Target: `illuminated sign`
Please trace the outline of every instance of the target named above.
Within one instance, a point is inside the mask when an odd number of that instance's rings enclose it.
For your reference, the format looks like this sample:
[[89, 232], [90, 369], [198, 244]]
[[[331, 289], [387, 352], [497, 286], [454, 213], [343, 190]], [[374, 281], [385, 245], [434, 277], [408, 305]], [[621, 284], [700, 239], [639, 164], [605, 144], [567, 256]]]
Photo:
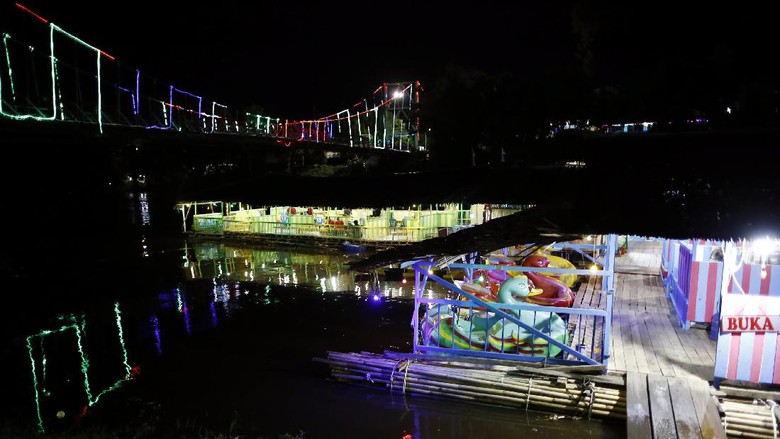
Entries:
[[751, 315], [747, 316], [744, 315], [724, 316], [721, 319], [721, 332], [777, 332], [780, 327], [780, 315], [773, 315], [769, 316], [763, 315]]

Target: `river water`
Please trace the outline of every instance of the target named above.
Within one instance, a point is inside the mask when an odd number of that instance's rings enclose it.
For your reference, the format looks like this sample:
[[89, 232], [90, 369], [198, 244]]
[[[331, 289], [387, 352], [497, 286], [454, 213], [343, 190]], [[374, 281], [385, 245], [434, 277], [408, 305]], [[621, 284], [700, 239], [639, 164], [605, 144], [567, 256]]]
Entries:
[[626, 437], [623, 423], [554, 416], [550, 414], [390, 393], [383, 389], [344, 384], [330, 380], [328, 367], [314, 358], [325, 358], [328, 351], [353, 352], [411, 351], [412, 282], [383, 282], [377, 297], [347, 268], [348, 261], [365, 256], [313, 249], [269, 248], [185, 239], [171, 200], [135, 188], [94, 193], [87, 197], [69, 193], [30, 212], [5, 239], [6, 249], [0, 267], [4, 282], [4, 314], [0, 344], [4, 366], [0, 386], [3, 413], [0, 437], [28, 437], [41, 431], [50, 436], [105, 437], [213, 437], [218, 434], [232, 437], [379, 438], [452, 438], [536, 436], [550, 438], [593, 437]]

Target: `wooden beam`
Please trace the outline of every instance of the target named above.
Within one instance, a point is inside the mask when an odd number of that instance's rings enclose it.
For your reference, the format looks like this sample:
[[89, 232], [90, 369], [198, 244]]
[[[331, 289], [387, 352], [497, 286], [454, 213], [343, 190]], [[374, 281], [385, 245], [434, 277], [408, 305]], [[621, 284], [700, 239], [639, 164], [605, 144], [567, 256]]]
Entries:
[[648, 439], [652, 438], [652, 427], [650, 417], [650, 409], [647, 385], [647, 374], [629, 371], [626, 376], [626, 407], [627, 437], [634, 439]]
[[647, 376], [647, 392], [649, 397], [651, 418], [653, 433], [654, 438], [664, 439], [677, 437], [674, 415], [668, 382], [666, 377], [659, 375], [651, 374]]
[[668, 377], [668, 385], [678, 438], [683, 439], [699, 439], [703, 437], [692, 396], [687, 379], [675, 377]]

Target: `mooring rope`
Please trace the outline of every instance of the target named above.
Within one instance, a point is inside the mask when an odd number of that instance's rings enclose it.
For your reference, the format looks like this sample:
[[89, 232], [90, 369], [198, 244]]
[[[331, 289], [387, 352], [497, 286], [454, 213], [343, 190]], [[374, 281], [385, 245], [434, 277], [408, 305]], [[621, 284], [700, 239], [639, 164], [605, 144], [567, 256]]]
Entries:
[[[579, 403], [584, 401], [584, 397], [588, 397], [587, 405], [588, 417], [590, 421], [595, 398], [595, 384], [586, 377], [583, 377], [581, 385], [581, 392], [579, 396], [575, 402], [578, 407]], [[584, 414], [586, 409], [584, 408], [577, 409], [578, 415]]]
[[591, 381], [585, 377], [585, 381], [587, 381], [587, 389], [590, 394], [588, 409], [588, 420], [591, 420], [592, 411], [594, 403], [595, 395], [595, 384]]
[[392, 370], [390, 380], [390, 389], [392, 392], [394, 385], [394, 376], [395, 372], [398, 367], [399, 364], [408, 361], [402, 358], [395, 363]]
[[408, 373], [410, 368], [411, 362], [412, 361], [407, 361], [407, 363], [405, 366], [404, 382], [403, 383], [402, 393], [406, 394], [406, 388]]
[[529, 379], [526, 401], [526, 411], [528, 410], [530, 397], [533, 380], [533, 379], [531, 376]]

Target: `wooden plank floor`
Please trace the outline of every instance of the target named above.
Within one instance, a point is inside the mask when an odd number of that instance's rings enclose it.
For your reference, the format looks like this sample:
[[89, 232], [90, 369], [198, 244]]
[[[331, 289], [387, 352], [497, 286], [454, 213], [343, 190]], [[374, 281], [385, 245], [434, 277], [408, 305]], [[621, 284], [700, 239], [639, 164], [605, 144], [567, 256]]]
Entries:
[[693, 327], [686, 330], [680, 327], [670, 301], [666, 296], [658, 274], [630, 273], [617, 272], [616, 276], [611, 347], [611, 355], [608, 361], [608, 370], [613, 371], [650, 373], [671, 377], [693, 378], [709, 382], [713, 379], [716, 343], [705, 329]]
[[717, 405], [710, 395], [708, 383], [681, 378], [628, 371], [626, 377], [627, 437], [641, 439], [696, 439], [700, 438], [725, 439], [727, 435], [720, 418]]
[[625, 373], [627, 390], [627, 418], [628, 438], [726, 438], [716, 404], [710, 397], [710, 387], [714, 374], [716, 341], [710, 339], [708, 331], [697, 327], [683, 329], [679, 324], [671, 301], [666, 297], [660, 276], [660, 242], [641, 241], [629, 243], [629, 253], [616, 259], [615, 274], [615, 293], [608, 370], [612, 373]]
[[[633, 372], [691, 379], [710, 383], [713, 379], [716, 350], [716, 341], [710, 339], [708, 331], [700, 327], [683, 328], [679, 325], [672, 303], [666, 296], [660, 275], [660, 261], [661, 243], [654, 241], [629, 241], [629, 253], [616, 258], [615, 275], [615, 294], [613, 304], [612, 326], [607, 367], [609, 371], [617, 373]], [[599, 361], [602, 359], [601, 344], [604, 323], [602, 318], [572, 316], [568, 321], [571, 337], [568, 345]], [[601, 289], [601, 276], [589, 276], [576, 288], [574, 308], [606, 309], [606, 293]]]

